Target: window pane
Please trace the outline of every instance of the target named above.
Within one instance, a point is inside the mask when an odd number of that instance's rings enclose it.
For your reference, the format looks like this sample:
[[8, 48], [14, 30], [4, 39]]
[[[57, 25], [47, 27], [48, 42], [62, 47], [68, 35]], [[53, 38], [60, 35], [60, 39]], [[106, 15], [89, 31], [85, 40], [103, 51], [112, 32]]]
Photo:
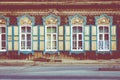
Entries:
[[31, 41], [27, 41], [27, 49], [31, 49]]
[[21, 27], [21, 32], [24, 33], [25, 33], [25, 27]]
[[27, 32], [30, 33], [31, 33], [31, 27], [27, 27]]
[[103, 40], [103, 34], [99, 34], [99, 40]]
[[51, 33], [51, 28], [49, 27], [47, 27], [47, 33]]
[[78, 33], [82, 33], [82, 27], [78, 27]]
[[22, 34], [21, 40], [25, 40], [25, 36], [26, 35]]
[[109, 40], [109, 34], [105, 34], [104, 37], [105, 35], [105, 40]]
[[103, 50], [103, 41], [99, 41], [99, 50]]
[[105, 49], [108, 50], [109, 48], [109, 40], [105, 40]]
[[77, 41], [73, 41], [73, 49], [77, 49]]
[[56, 27], [52, 27], [51, 31], [52, 33], [56, 33]]
[[51, 49], [51, 41], [47, 41], [47, 49]]
[[51, 34], [47, 34], [47, 41], [50, 41], [51, 39]]
[[27, 34], [27, 40], [31, 40], [31, 34]]
[[103, 33], [103, 27], [101, 25], [99, 28], [99, 32], [102, 33]]
[[56, 49], [56, 41], [52, 41], [52, 49]]
[[82, 34], [79, 34], [79, 40], [82, 40]]
[[4, 41], [2, 41], [2, 48], [5, 48], [6, 46], [6, 42]]
[[27, 46], [31, 46], [31, 41], [27, 41]]
[[56, 40], [56, 33], [55, 35], [54, 33], [53, 38], [52, 40]]
[[78, 49], [82, 49], [82, 41], [79, 41], [78, 44]]
[[77, 27], [73, 27], [73, 33], [77, 33]]
[[5, 34], [2, 34], [2, 40], [6, 40], [6, 38]]
[[2, 33], [5, 33], [5, 27], [2, 27]]
[[73, 40], [77, 40], [77, 34], [73, 34]]
[[25, 49], [25, 41], [21, 41], [21, 49]]
[[104, 32], [107, 33], [109, 32], [109, 28], [108, 27], [104, 27]]

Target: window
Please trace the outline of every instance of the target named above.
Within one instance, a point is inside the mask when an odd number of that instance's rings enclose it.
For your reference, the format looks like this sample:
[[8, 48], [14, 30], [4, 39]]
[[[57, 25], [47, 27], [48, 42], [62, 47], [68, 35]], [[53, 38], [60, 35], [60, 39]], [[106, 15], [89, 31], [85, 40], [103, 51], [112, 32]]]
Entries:
[[110, 49], [110, 31], [109, 26], [105, 26], [101, 25], [102, 26], [98, 26], [98, 51], [109, 51]]
[[72, 26], [72, 50], [82, 51], [83, 49], [83, 30], [82, 26]]
[[31, 25], [24, 25], [20, 27], [21, 32], [20, 33], [21, 38], [20, 39], [20, 45], [21, 43], [20, 49], [23, 50], [31, 50], [31, 46], [32, 42], [31, 44], [32, 41], [31, 36], [32, 38], [31, 31], [32, 33], [31, 29]]
[[4, 25], [1, 25], [0, 28], [0, 51], [6, 51], [6, 29]]
[[77, 15], [69, 16], [69, 24], [71, 29], [70, 32], [71, 30], [70, 37], [71, 41], [70, 39], [71, 49], [71, 51], [79, 51], [83, 52], [85, 50], [84, 47], [85, 42], [84, 39], [84, 28], [86, 24], [86, 17], [84, 16], [80, 16], [79, 14], [75, 14]]
[[46, 49], [52, 51], [57, 50], [57, 27], [55, 26], [49, 25], [51, 26], [47, 26], [47, 31], [46, 38], [47, 36], [46, 40], [47, 44], [46, 42]]
[[32, 50], [32, 42], [33, 44], [32, 39], [32, 28], [34, 24], [34, 17], [32, 17], [26, 14], [27, 15], [25, 15], [18, 17], [19, 33], [19, 44], [20, 42], [19, 46], [19, 50], [22, 51], [23, 51], [23, 53], [27, 51], [27, 52], [31, 52]]
[[103, 52], [108, 51], [110, 51], [112, 49], [111, 46], [112, 42], [111, 39], [112, 35], [111, 37], [112, 34], [110, 30], [112, 27], [112, 17], [105, 15], [107, 14], [103, 14], [99, 16], [97, 16], [95, 17], [96, 21], [96, 26], [97, 24], [96, 28], [97, 26], [97, 51], [105, 51]]
[[48, 15], [50, 16], [43, 17], [43, 22], [45, 30], [45, 47], [44, 51], [46, 52], [47, 51], [54, 51], [52, 52], [57, 51], [58, 51], [58, 38], [57, 40], [58, 36], [58, 26], [60, 23], [60, 17], [57, 16], [53, 14]]

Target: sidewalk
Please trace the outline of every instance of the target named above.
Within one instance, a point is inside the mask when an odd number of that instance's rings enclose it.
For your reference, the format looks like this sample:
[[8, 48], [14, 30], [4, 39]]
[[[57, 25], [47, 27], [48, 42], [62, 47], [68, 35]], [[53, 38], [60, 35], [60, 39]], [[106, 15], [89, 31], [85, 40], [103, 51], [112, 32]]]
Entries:
[[105, 60], [75, 60], [63, 59], [62, 62], [42, 62], [38, 61], [26, 60], [0, 60], [0, 66], [31, 66], [44, 65], [52, 65], [50, 64], [55, 65], [53, 64], [57, 65], [55, 64], [62, 65], [76, 65], [87, 64], [85, 65], [90, 64], [92, 64], [90, 65], [95, 64], [100, 64], [98, 65], [109, 64], [107, 65], [111, 64], [109, 65], [115, 64], [120, 65], [120, 59]]

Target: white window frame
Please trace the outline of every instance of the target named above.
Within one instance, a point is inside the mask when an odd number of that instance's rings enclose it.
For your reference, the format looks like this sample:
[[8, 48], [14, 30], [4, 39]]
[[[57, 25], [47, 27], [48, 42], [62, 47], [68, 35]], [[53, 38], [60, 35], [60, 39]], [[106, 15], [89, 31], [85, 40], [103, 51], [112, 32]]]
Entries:
[[[32, 49], [32, 26], [28, 24], [24, 24], [26, 25], [21, 25], [19, 31], [20, 29], [20, 41], [19, 39], [20, 46], [20, 51], [31, 51]], [[31, 32], [30, 33], [22, 33], [21, 28], [25, 26], [27, 26], [31, 27]], [[31, 36], [31, 49], [27, 49], [27, 34], [30, 34]], [[22, 37], [22, 34], [26, 35], [25, 36], [25, 49], [21, 49], [22, 48], [21, 44], [22, 40], [21, 35]]]
[[[97, 44], [98, 42], [97, 50], [100, 51], [110, 51], [110, 25], [99, 25], [97, 27], [97, 33], [98, 31], [97, 36], [98, 34], [97, 39]], [[105, 35], [105, 33], [99, 33], [99, 27], [101, 27], [102, 26], [104, 27], [107, 26], [109, 31], [108, 33], [109, 35], [109, 49], [105, 49], [104, 46], [105, 48], [105, 42], [103, 44], [103, 49], [99, 49], [99, 40], [100, 42], [99, 38], [99, 34]], [[103, 40], [105, 41], [105, 37], [103, 35]]]
[[[3, 52], [7, 50], [7, 45], [7, 41], [6, 40], [5, 38], [5, 43], [6, 43], [5, 47], [6, 49], [4, 49], [2, 50], [2, 34], [5, 34], [5, 37], [6, 39], [6, 29], [7, 26], [5, 25], [0, 25], [0, 28], [5, 27], [5, 33], [0, 33], [0, 51], [3, 51]], [[0, 32], [1, 32], [1, 31], [0, 30]]]
[[[45, 34], [46, 38], [45, 36], [46, 40], [45, 38], [46, 43], [45, 41], [46, 45], [45, 43], [46, 48], [45, 46], [46, 51], [57, 51], [58, 49], [58, 26], [57, 25], [49, 24], [51, 25], [46, 25], [45, 28], [46, 28], [45, 31], [46, 29]], [[51, 39], [53, 39], [53, 35], [55, 34], [56, 36], [56, 40], [49, 40], [51, 41], [51, 45], [49, 50], [47, 47], [48, 47], [47, 44], [47, 40], [48, 42], [47, 38], [47, 34], [50, 34], [51, 35]], [[56, 26], [56, 33], [47, 33], [47, 27], [53, 27], [51, 26]], [[56, 41], [56, 49], [52, 49], [52, 41]]]
[[[71, 28], [71, 50], [74, 51], [84, 51], [84, 34], [83, 31], [84, 33], [84, 29], [83, 25], [72, 25]], [[73, 34], [77, 34], [77, 45], [77, 49], [73, 49], [73, 37], [72, 36]], [[82, 27], [82, 33], [73, 33], [73, 27], [74, 27], [77, 26], [78, 28], [78, 26]], [[82, 49], [78, 49], [78, 44], [79, 46], [78, 42], [81, 41], [80, 39], [79, 41], [79, 34], [82, 34], [82, 44]]]

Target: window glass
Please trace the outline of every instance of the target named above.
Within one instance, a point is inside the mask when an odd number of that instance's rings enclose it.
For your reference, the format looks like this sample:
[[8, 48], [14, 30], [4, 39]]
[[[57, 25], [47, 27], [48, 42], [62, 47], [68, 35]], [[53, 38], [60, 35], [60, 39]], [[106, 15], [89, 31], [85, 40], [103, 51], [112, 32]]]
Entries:
[[0, 50], [3, 51], [1, 50], [6, 50], [6, 29], [5, 31], [6, 27], [0, 27]]
[[52, 27], [51, 29], [51, 33], [56, 33], [56, 27]]
[[82, 26], [72, 26], [73, 31], [72, 29], [73, 33], [72, 31], [72, 50], [83, 50], [83, 49], [82, 46], [83, 48], [82, 42], [83, 44], [83, 38], [82, 40], [83, 36]]
[[5, 33], [5, 27], [2, 27], [2, 33]]
[[82, 27], [78, 26], [78, 33], [82, 33]]
[[99, 29], [99, 34], [98, 32], [99, 36], [98, 41], [99, 46], [98, 44], [98, 50], [101, 51], [108, 51], [110, 46], [109, 47], [110, 43], [109, 40], [110, 42], [109, 34], [110, 36], [109, 30], [109, 26], [100, 26]]
[[6, 38], [5, 34], [2, 34], [2, 40], [6, 40]]
[[47, 48], [46, 46], [47, 50], [56, 50], [57, 48], [57, 44], [56, 46], [57, 42], [57, 35], [56, 26], [47, 26], [47, 35], [45, 36], [47, 36], [46, 40], [47, 38], [46, 42], [47, 41], [46, 45], [47, 43]]
[[31, 26], [21, 26], [21, 34], [20, 32], [21, 36], [21, 40], [20, 38], [21, 42], [21, 50], [30, 50], [31, 48]]
[[27, 27], [27, 32], [30, 33], [31, 33], [31, 27]]
[[27, 40], [31, 40], [31, 34], [27, 34]]
[[25, 27], [21, 27], [21, 32], [24, 33], [25, 33]]

